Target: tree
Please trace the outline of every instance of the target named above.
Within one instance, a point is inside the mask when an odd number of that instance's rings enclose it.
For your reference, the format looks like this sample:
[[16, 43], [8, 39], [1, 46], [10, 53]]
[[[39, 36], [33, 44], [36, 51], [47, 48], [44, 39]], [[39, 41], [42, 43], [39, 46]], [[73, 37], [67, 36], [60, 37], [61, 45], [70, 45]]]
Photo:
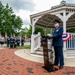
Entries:
[[75, 28], [70, 28], [72, 29], [68, 29], [67, 32], [75, 33]]
[[[38, 34], [38, 32], [40, 32], [42, 37], [44, 34], [44, 29], [42, 28], [36, 27], [38, 28], [35, 28], [34, 34]], [[27, 34], [26, 34], [28, 38], [31, 38], [32, 32], [32, 26], [30, 24], [30, 28], [28, 30]]]
[[2, 35], [5, 35], [6, 32], [8, 35], [15, 34], [21, 29], [22, 25], [22, 19], [18, 16], [15, 15], [12, 8], [11, 7], [10, 8], [8, 4], [5, 6], [4, 7], [0, 1], [0, 11], [1, 9], [0, 14], [0, 33], [1, 31]]
[[2, 21], [3, 15], [3, 11], [4, 7], [0, 1], [0, 33], [2, 29], [2, 25], [3, 19]]
[[20, 34], [24, 39], [26, 35], [27, 37], [28, 28], [26, 27], [24, 28], [22, 28], [19, 34]]
[[29, 38], [31, 38], [32, 31], [32, 27], [31, 24], [27, 32], [26, 36]]
[[36, 27], [34, 33], [37, 34], [38, 34], [39, 31], [41, 34], [42, 37], [45, 33], [43, 28], [41, 28], [37, 27], [37, 29]]

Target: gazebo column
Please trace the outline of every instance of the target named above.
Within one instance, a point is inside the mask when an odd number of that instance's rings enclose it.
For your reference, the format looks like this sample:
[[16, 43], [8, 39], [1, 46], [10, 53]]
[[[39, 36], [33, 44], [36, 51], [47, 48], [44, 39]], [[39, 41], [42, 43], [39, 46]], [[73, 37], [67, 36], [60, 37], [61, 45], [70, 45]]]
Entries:
[[[66, 14], [66, 10], [64, 10], [63, 15], [63, 25], [64, 33], [66, 33], [67, 28], [67, 24], [66, 23], [70, 16], [74, 14], [74, 12], [69, 12], [67, 16]], [[64, 42], [64, 50], [66, 50], [66, 42]]]
[[31, 41], [31, 53], [34, 53], [34, 35], [33, 35], [35, 27], [34, 29], [34, 21], [32, 21], [32, 30]]
[[35, 28], [35, 24], [37, 20], [38, 19], [32, 19], [32, 30], [31, 41], [31, 53], [35, 53], [34, 48], [34, 43], [35, 45], [34, 40], [34, 34]]
[[[63, 23], [63, 29], [65, 34], [66, 32], [66, 11], [64, 9], [63, 13], [63, 17], [60, 13], [54, 15], [58, 16], [60, 19], [61, 19]], [[64, 50], [66, 50], [66, 42], [62, 45], [64, 45]]]
[[32, 19], [32, 30], [31, 41], [31, 53], [35, 53], [34, 48], [34, 43], [35, 45], [34, 40], [34, 34], [35, 28], [35, 24], [40, 17], [39, 17], [35, 19]]
[[[64, 9], [63, 16], [63, 28], [65, 34], [66, 32], [66, 11]], [[66, 50], [66, 42], [64, 42], [63, 46], [64, 44], [64, 50]]]
[[32, 35], [34, 33], [35, 29], [35, 22], [33, 18], [32, 23]]
[[32, 35], [34, 33], [35, 29], [35, 24], [41, 16], [39, 16], [37, 17], [32, 19]]

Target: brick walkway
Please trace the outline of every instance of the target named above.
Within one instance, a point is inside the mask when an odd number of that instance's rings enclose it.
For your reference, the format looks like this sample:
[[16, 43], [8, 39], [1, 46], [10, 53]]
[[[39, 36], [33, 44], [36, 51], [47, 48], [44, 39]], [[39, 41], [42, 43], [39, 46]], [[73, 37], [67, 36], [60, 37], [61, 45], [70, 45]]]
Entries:
[[75, 75], [75, 68], [73, 67], [65, 67], [61, 70], [57, 70], [59, 71], [49, 73], [42, 68], [43, 64], [38, 63], [23, 59], [19, 57], [14, 54], [14, 51], [16, 51], [16, 49], [0, 49], [0, 75]]

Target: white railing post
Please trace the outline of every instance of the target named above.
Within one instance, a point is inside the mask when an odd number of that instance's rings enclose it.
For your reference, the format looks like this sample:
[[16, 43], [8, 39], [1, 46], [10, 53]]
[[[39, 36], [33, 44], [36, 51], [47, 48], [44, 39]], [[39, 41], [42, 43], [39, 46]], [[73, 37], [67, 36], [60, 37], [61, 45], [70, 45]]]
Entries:
[[39, 36], [38, 39], [38, 46], [40, 49], [41, 45], [41, 35], [39, 31], [38, 36]]
[[75, 34], [71, 33], [72, 37], [71, 35], [71, 39], [66, 42], [67, 45], [67, 49], [73, 49], [74, 51], [75, 47]]
[[41, 40], [40, 31], [39, 33], [35, 35], [33, 34], [32, 33], [31, 40], [31, 53], [35, 53], [35, 52], [39, 47], [40, 49], [41, 44]]
[[31, 38], [31, 53], [32, 53], [36, 52], [34, 50], [34, 35], [32, 33]]

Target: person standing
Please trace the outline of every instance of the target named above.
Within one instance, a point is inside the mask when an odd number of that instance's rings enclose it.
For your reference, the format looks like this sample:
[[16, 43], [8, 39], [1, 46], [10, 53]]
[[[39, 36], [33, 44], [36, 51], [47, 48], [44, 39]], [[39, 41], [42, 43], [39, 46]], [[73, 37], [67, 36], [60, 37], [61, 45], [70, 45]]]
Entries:
[[20, 39], [19, 37], [16, 39], [17, 43], [18, 48], [20, 45]]
[[7, 47], [9, 47], [10, 43], [10, 39], [11, 38], [7, 37]]
[[60, 26], [60, 21], [56, 19], [54, 19], [53, 23], [54, 21], [54, 27], [55, 27], [53, 32], [52, 35], [53, 41], [52, 42], [52, 46], [54, 46], [55, 57], [54, 64], [54, 65], [58, 65], [59, 63], [59, 69], [62, 69], [64, 65], [64, 61], [63, 50], [63, 39], [62, 41], [63, 28], [64, 27]]
[[21, 42], [21, 46], [24, 46], [24, 39], [22, 37]]
[[16, 37], [13, 38], [14, 44], [14, 48], [18, 47], [17, 46]]
[[5, 39], [2, 35], [1, 42], [1, 47], [3, 48], [4, 47]]
[[13, 48], [14, 42], [14, 41], [13, 37], [10, 37], [10, 48]]

